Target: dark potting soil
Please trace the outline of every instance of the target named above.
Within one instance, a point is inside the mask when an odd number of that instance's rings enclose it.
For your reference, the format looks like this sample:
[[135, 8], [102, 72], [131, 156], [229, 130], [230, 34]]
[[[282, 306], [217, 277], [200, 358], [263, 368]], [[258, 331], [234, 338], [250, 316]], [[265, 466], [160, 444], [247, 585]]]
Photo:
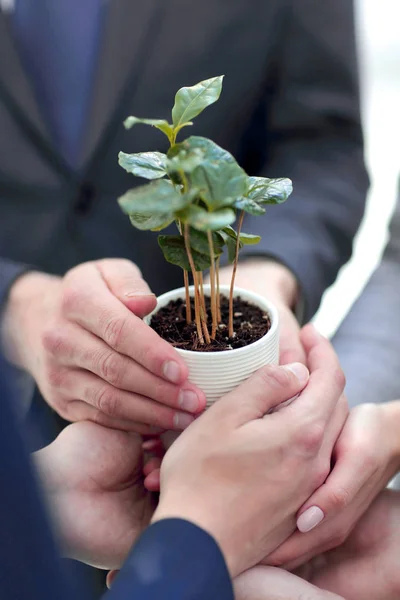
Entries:
[[[150, 325], [161, 337], [175, 347], [183, 349], [204, 352], [211, 352], [236, 349], [247, 346], [261, 338], [269, 331], [271, 324], [269, 316], [259, 308], [238, 297], [234, 301], [234, 337], [228, 338], [228, 331], [229, 302], [226, 297], [221, 296], [221, 323], [217, 330], [216, 339], [211, 341], [211, 344], [200, 344], [194, 320], [188, 325], [186, 321], [186, 304], [184, 300], [180, 299], [171, 302], [160, 310], [152, 317]], [[210, 304], [210, 298], [206, 296], [206, 306], [208, 317], [207, 325], [210, 335], [212, 322]], [[194, 319], [194, 302], [192, 298], [192, 316]]]

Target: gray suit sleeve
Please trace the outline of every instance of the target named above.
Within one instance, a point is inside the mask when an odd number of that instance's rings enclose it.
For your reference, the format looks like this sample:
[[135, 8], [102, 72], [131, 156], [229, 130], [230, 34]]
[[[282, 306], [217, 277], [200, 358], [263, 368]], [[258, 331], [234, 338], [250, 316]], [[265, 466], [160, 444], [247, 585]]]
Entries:
[[400, 198], [390, 226], [390, 239], [383, 256], [382, 262], [372, 276], [364, 291], [356, 302], [341, 326], [333, 340], [347, 378], [346, 392], [351, 406], [364, 402], [384, 402], [400, 398]]
[[[323, 291], [335, 280], [338, 270], [351, 256], [353, 239], [363, 215], [368, 181], [363, 159], [363, 140], [361, 127], [354, 25], [353, 3], [349, 0], [292, 0], [288, 4], [290, 11], [285, 31], [281, 35], [281, 49], [277, 48], [275, 74], [266, 95], [264, 113], [269, 145], [263, 171], [269, 177], [289, 177], [293, 179], [294, 193], [285, 205], [269, 207], [265, 217], [247, 218], [246, 229], [263, 237], [259, 251], [274, 256], [289, 267], [299, 280], [305, 299], [305, 321], [317, 311]], [[259, 134], [256, 126], [252, 138], [246, 141], [250, 149]]]

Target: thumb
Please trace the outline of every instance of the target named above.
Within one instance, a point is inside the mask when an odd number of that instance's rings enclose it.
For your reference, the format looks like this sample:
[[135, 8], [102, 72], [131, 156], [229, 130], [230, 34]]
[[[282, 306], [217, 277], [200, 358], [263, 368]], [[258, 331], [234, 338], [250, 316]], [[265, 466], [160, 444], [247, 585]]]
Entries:
[[268, 365], [260, 369], [237, 388], [215, 404], [215, 408], [229, 415], [229, 420], [234, 420], [237, 426], [262, 417], [275, 407], [299, 394], [307, 384], [309, 377], [309, 370], [302, 363], [293, 363], [285, 366]]
[[119, 572], [119, 570], [112, 570], [108, 572], [106, 579], [106, 584], [108, 589], [110, 589], [112, 584], [117, 576]]
[[154, 310], [158, 301], [143, 278], [140, 270], [133, 262], [123, 259], [105, 259], [95, 262], [96, 266], [100, 272], [103, 279], [110, 290], [127, 308], [137, 316], [142, 318]]

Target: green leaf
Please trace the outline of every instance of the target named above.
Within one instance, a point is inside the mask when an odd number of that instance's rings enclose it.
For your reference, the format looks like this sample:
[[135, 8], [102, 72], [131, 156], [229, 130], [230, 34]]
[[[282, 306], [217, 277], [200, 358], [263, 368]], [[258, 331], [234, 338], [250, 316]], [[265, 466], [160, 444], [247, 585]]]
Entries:
[[[228, 259], [229, 263], [233, 263], [235, 259], [236, 253], [236, 231], [235, 233], [235, 237], [233, 237], [229, 234], [226, 233], [226, 229], [225, 227], [221, 233], [221, 234], [224, 239], [227, 248], [228, 254]], [[240, 243], [239, 246], [239, 250], [244, 245]]]
[[260, 177], [249, 177], [250, 187], [247, 197], [261, 204], [280, 204], [286, 201], [292, 192], [293, 188], [291, 180], [287, 178], [272, 179]]
[[[192, 249], [202, 254], [209, 256], [210, 252], [208, 238], [206, 233], [190, 228], [190, 244]], [[214, 253], [216, 257], [222, 254], [223, 250], [224, 241], [220, 236], [213, 232], [212, 236], [214, 249]]]
[[118, 199], [119, 204], [124, 212], [129, 215], [133, 214], [135, 215], [139, 214], [152, 215], [169, 214], [173, 215], [175, 212], [184, 209], [193, 199], [192, 194], [180, 194], [168, 180], [159, 180], [146, 185], [131, 189]]
[[248, 189], [248, 177], [244, 171], [238, 164], [232, 155], [228, 152], [209, 139], [197, 136], [191, 136], [180, 145], [188, 151], [201, 150], [204, 154], [204, 159], [200, 165], [191, 173], [189, 178], [192, 185], [198, 187], [201, 192], [201, 196], [210, 210], [214, 210], [228, 206], [232, 206], [236, 198], [240, 197], [245, 195]]
[[265, 213], [266, 209], [258, 204], [257, 202], [249, 198], [245, 197], [240, 198], [236, 199], [234, 205], [238, 210], [242, 210], [250, 214], [255, 215], [261, 215]]
[[135, 214], [130, 214], [129, 217], [131, 222], [134, 227], [140, 230], [144, 230], [159, 231], [165, 228], [169, 225], [174, 221], [173, 215], [169, 213], [152, 215], [150, 214], [137, 213]]
[[187, 208], [179, 213], [179, 218], [185, 223], [187, 223], [199, 231], [216, 231], [234, 222], [236, 218], [235, 212], [228, 208], [221, 209], [213, 212], [209, 212], [202, 208], [196, 205], [189, 205]]
[[177, 144], [170, 149], [167, 155], [168, 157], [166, 162], [166, 166], [168, 173], [175, 173], [181, 171], [187, 174], [191, 173], [195, 169], [204, 161], [204, 153], [201, 149], [197, 148], [190, 150], [185, 149], [181, 144]]
[[[183, 236], [177, 235], [166, 236], [161, 234], [158, 238], [158, 242], [163, 252], [165, 259], [169, 262], [180, 267], [185, 270], [190, 271], [190, 265], [186, 250]], [[209, 256], [197, 251], [192, 247], [192, 255], [196, 271], [203, 271], [207, 269], [211, 266], [211, 261]]]
[[254, 245], [258, 244], [261, 240], [261, 236], [251, 234], [247, 234], [243, 232], [241, 232], [239, 237], [241, 244], [246, 245]]
[[200, 114], [205, 108], [217, 101], [222, 90], [222, 86], [223, 76], [219, 76], [202, 81], [191, 87], [183, 87], [176, 93], [174, 106], [172, 110], [172, 118], [173, 124], [176, 130], [189, 121]]
[[236, 241], [237, 237], [237, 233], [231, 226], [227, 226], [223, 228], [222, 233], [224, 233], [234, 240]]
[[162, 178], [166, 175], [166, 168], [167, 158], [165, 154], [158, 152], [145, 152], [133, 154], [127, 154], [123, 152], [119, 152], [118, 159], [119, 165], [129, 173], [131, 173], [136, 176], [151, 180]]
[[149, 125], [155, 127], [161, 131], [167, 136], [170, 141], [173, 139], [174, 135], [173, 126], [165, 120], [159, 119], [143, 119], [131, 116], [124, 121], [124, 125], [126, 129], [130, 129], [132, 127], [137, 124], [142, 124]]

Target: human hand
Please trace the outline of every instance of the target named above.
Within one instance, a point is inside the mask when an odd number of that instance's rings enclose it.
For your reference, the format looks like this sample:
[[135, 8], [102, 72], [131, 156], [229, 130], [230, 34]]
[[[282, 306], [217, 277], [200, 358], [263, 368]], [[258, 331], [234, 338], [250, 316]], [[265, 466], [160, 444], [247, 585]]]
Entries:
[[69, 425], [50, 445], [34, 454], [43, 483], [47, 501], [59, 534], [65, 556], [104, 569], [115, 569], [121, 566], [136, 538], [149, 523], [155, 507], [153, 495], [145, 489], [143, 483], [143, 452], [140, 437], [136, 434], [110, 429], [87, 421]]
[[264, 566], [256, 566], [242, 574], [234, 580], [234, 584], [235, 600], [344, 600], [343, 598], [319, 588], [299, 577], [282, 569]]
[[[252, 566], [267, 555], [292, 533], [295, 527], [295, 514], [302, 503], [325, 480], [330, 468], [331, 451], [347, 415], [346, 408], [340, 405], [344, 384], [344, 379], [334, 352], [329, 343], [311, 327], [306, 327], [301, 335], [311, 373], [307, 386], [295, 401], [273, 413], [266, 414], [274, 407], [301, 392], [307, 383], [307, 370], [302, 364], [295, 365], [299, 377], [288, 367], [266, 366], [238, 388], [215, 404], [183, 433], [166, 453], [161, 466], [161, 497], [153, 520], [169, 517], [185, 518], [197, 524], [215, 537], [225, 555], [230, 572], [234, 576]], [[159, 474], [156, 469], [146, 479], [157, 478]]]
[[183, 430], [205, 406], [205, 395], [187, 380], [188, 371], [184, 362], [175, 350], [142, 321], [142, 317], [155, 308], [156, 299], [142, 278], [139, 270], [130, 260], [108, 259], [83, 264], [69, 271], [63, 279], [39, 273], [29, 273], [18, 279], [11, 290], [4, 321], [6, 342], [14, 362], [31, 373], [48, 403], [63, 417], [69, 421], [90, 420], [118, 429], [133, 430], [146, 434], [164, 429]]
[[355, 525], [376, 497], [398, 471], [400, 467], [400, 401], [378, 405], [368, 404], [360, 405], [353, 409], [335, 446], [333, 454], [334, 466], [326, 481], [307, 501], [299, 511], [297, 523], [299, 530], [268, 558], [269, 564], [284, 567], [291, 570], [320, 554], [341, 545], [347, 538]]
[[400, 491], [384, 490], [375, 500], [343, 545], [316, 558], [299, 570], [299, 574], [308, 579], [315, 585], [342, 595], [348, 600], [399, 600], [400, 596], [400, 571], [399, 567], [400, 545]]
[[[292, 310], [296, 302], [298, 291], [297, 281], [289, 269], [273, 260], [259, 258], [255, 259], [247, 259], [243, 262], [239, 262], [235, 282], [237, 286], [250, 290], [270, 300], [277, 308], [280, 319], [280, 364], [286, 364], [294, 362], [301, 362], [305, 365], [305, 353], [300, 341], [300, 328]], [[232, 267], [225, 267], [220, 270], [220, 283], [229, 285], [231, 280]]]

